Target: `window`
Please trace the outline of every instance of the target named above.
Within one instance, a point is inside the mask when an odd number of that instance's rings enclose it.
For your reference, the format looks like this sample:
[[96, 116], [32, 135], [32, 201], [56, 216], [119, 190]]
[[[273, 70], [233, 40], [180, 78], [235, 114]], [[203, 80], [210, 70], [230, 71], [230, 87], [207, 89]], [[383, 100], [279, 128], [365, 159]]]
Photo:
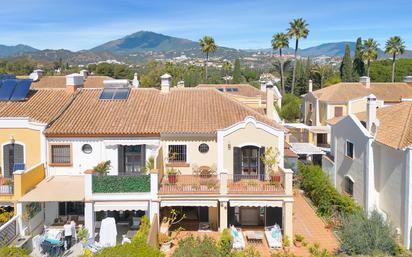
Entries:
[[345, 193], [346, 193], [351, 196], [353, 196], [353, 191], [354, 183], [352, 179], [350, 177], [346, 176], [345, 178], [344, 185], [344, 189]]
[[67, 145], [51, 145], [51, 164], [58, 165], [71, 165], [71, 145], [65, 144]]
[[309, 112], [312, 112], [313, 111], [313, 107], [312, 103], [309, 103]]
[[169, 145], [168, 149], [169, 155], [169, 162], [186, 162], [186, 157], [187, 153], [186, 149], [186, 145]]
[[209, 150], [209, 146], [207, 144], [203, 143], [199, 145], [199, 152], [202, 153], [207, 153]]
[[219, 88], [217, 89], [221, 92], [224, 92], [224, 88]]
[[92, 153], [92, 146], [89, 144], [84, 144], [82, 147], [82, 151], [86, 154], [88, 154]]
[[352, 142], [346, 141], [346, 150], [345, 154], [346, 156], [352, 158], [353, 160], [354, 156], [354, 146]]
[[84, 215], [84, 203], [82, 202], [59, 202], [59, 216], [76, 215]]
[[341, 107], [335, 107], [334, 110], [335, 115], [333, 116], [337, 117], [341, 117], [343, 114], [343, 108]]
[[16, 143], [9, 143], [11, 144], [4, 145], [3, 148], [3, 158], [4, 172], [3, 176], [7, 178], [11, 178], [13, 175], [14, 171], [23, 169], [24, 170], [24, 146]]

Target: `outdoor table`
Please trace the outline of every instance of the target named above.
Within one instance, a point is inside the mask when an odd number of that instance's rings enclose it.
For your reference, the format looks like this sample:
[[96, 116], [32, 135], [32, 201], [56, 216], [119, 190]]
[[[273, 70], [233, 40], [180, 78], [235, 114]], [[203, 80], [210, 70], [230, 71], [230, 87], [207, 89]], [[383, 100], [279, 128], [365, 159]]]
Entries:
[[252, 243], [262, 243], [264, 237], [264, 233], [260, 231], [245, 231], [246, 239]]

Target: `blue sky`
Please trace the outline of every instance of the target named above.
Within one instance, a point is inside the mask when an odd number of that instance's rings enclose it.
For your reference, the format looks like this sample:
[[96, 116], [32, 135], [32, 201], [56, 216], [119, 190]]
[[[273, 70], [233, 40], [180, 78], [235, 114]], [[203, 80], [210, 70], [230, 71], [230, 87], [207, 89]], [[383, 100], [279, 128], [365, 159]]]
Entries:
[[269, 48], [271, 37], [274, 33], [285, 31], [290, 20], [297, 17], [303, 17], [309, 23], [310, 33], [308, 39], [302, 41], [301, 46], [307, 47], [327, 42], [354, 41], [358, 36], [375, 38], [383, 46], [386, 39], [393, 35], [400, 35], [404, 40], [408, 48], [412, 49], [412, 1], [408, 0], [347, 0], [343, 1], [335, 0], [297, 0], [293, 1], [263, 0], [223, 0], [193, 1], [183, 0], [179, 1], [145, 0], [67, 0], [3, 0], [0, 10], [0, 44], [12, 45], [21, 43], [42, 49], [47, 48], [58, 49], [63, 48], [73, 50], [87, 49], [140, 30], [147, 30], [174, 36], [197, 40], [204, 35], [212, 35], [219, 45], [237, 48]]

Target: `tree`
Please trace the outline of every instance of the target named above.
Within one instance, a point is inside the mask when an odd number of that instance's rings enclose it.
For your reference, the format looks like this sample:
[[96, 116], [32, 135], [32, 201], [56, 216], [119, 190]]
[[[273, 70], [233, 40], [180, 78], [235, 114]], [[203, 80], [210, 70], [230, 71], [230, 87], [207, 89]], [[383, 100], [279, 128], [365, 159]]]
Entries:
[[233, 83], [237, 84], [241, 83], [241, 76], [242, 76], [241, 74], [240, 61], [238, 57], [235, 61], [233, 75]]
[[302, 18], [298, 18], [290, 22], [290, 26], [287, 32], [288, 36], [291, 38], [295, 38], [294, 63], [293, 73], [292, 78], [292, 83], [291, 92], [294, 93], [295, 79], [296, 62], [298, 47], [298, 43], [300, 38], [302, 38], [306, 39], [309, 33], [308, 25], [304, 19]]
[[353, 81], [352, 76], [352, 62], [350, 53], [350, 49], [348, 44], [346, 44], [345, 48], [345, 52], [340, 68], [341, 78], [343, 82], [351, 82]]
[[200, 48], [201, 46], [201, 51], [206, 54], [205, 69], [205, 78], [207, 81], [208, 74], [207, 69], [208, 69], [207, 65], [208, 67], [209, 54], [213, 53], [216, 51], [217, 47], [217, 45], [216, 45], [213, 37], [209, 36], [204, 36], [203, 38], [199, 40]]
[[358, 37], [356, 43], [355, 53], [353, 63], [353, 80], [357, 81], [360, 79], [358, 78], [362, 76], [365, 74], [365, 70], [364, 63], [362, 56], [362, 41], [361, 37]]
[[325, 80], [329, 75], [333, 74], [333, 71], [331, 66], [327, 64], [317, 64], [313, 67], [312, 71], [319, 77], [319, 82], [320, 88], [324, 88], [323, 87], [325, 84]]
[[378, 42], [371, 38], [366, 39], [363, 44], [362, 55], [363, 60], [366, 61], [367, 65], [367, 76], [370, 77], [370, 65], [371, 61], [375, 61], [377, 59], [378, 55]]
[[280, 73], [281, 81], [282, 95], [286, 94], [285, 93], [284, 77], [283, 72], [284, 72], [283, 68], [282, 49], [282, 48], [286, 48], [289, 47], [289, 41], [288, 36], [284, 33], [276, 33], [272, 38], [272, 46], [273, 50], [279, 50]]
[[225, 76], [224, 78], [227, 84], [228, 84], [230, 72], [232, 71], [232, 63], [228, 61], [225, 61], [222, 66]]
[[301, 110], [300, 109], [301, 99], [298, 97], [293, 94], [285, 94], [282, 98], [282, 107], [280, 112], [280, 116], [284, 119], [289, 122], [295, 122], [298, 118], [299, 120]]
[[385, 49], [385, 53], [389, 55], [392, 55], [392, 82], [396, 81], [395, 80], [395, 66], [396, 56], [404, 53], [405, 49], [405, 44], [403, 40], [398, 36], [393, 36], [386, 42]]

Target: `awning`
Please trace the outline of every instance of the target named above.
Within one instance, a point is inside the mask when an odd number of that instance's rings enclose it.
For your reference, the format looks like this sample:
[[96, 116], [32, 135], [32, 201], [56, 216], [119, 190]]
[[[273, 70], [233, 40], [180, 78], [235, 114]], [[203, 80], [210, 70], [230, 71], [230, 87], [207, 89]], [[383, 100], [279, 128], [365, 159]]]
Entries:
[[283, 207], [282, 201], [232, 201], [231, 199], [230, 203], [230, 207]]
[[315, 155], [313, 154], [323, 155], [326, 153], [323, 151], [318, 147], [310, 143], [290, 143], [291, 146], [294, 152], [299, 155]]
[[55, 176], [45, 179], [38, 184], [30, 191], [23, 196], [19, 201], [22, 202], [75, 202], [75, 201], [79, 202], [84, 201], [84, 176]]
[[113, 140], [104, 140], [104, 143], [106, 146], [111, 145], [128, 145], [126, 146], [135, 145], [153, 145], [158, 146], [160, 145], [160, 141], [157, 139], [115, 139]]
[[94, 211], [139, 211], [137, 210], [147, 211], [148, 209], [148, 202], [146, 201], [106, 201], [102, 202], [95, 202], [94, 205]]
[[161, 203], [161, 207], [173, 206], [198, 207], [217, 207], [217, 201], [196, 200], [196, 201], [183, 200], [181, 201], [163, 201], [162, 199]]

